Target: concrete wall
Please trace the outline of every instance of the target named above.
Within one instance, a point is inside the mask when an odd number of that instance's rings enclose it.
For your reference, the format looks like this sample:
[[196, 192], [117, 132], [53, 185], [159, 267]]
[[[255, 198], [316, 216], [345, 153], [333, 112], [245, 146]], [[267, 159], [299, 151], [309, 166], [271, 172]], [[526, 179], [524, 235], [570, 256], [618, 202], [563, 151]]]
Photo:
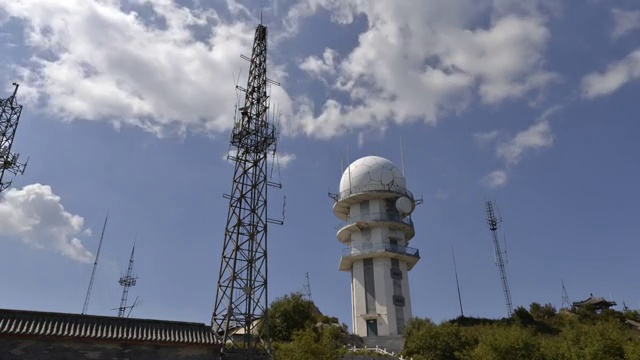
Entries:
[[136, 360], [162, 360], [166, 359], [195, 360], [216, 360], [220, 359], [218, 350], [201, 347], [173, 346], [161, 346], [142, 344], [123, 344], [112, 342], [71, 341], [67, 340], [61, 341], [23, 339], [15, 337], [0, 337], [0, 359], [5, 360], [58, 360], [83, 359]]

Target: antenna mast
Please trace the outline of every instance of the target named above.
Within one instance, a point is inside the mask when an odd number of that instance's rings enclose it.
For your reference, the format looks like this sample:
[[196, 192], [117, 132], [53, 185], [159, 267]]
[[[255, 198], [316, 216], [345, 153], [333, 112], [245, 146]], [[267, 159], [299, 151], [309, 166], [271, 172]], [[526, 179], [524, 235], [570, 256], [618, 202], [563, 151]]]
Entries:
[[500, 276], [503, 288], [504, 296], [509, 317], [513, 313], [511, 297], [503, 257], [504, 253], [500, 248], [497, 232], [501, 219], [497, 219], [495, 215], [493, 203], [490, 201], [486, 201], [487, 222], [492, 234], [496, 264], [499, 268]]
[[303, 286], [303, 297], [304, 295], [305, 300], [312, 301], [311, 288], [308, 271], [305, 277], [305, 283]]
[[[268, 155], [276, 152], [277, 136], [276, 127], [268, 117], [269, 101], [266, 84], [280, 84], [267, 78], [267, 28], [260, 23], [256, 28], [251, 58], [240, 56], [250, 62], [247, 88], [236, 87], [245, 93], [244, 106], [239, 109], [239, 115], [231, 134], [231, 144], [236, 150], [234, 158], [235, 166], [231, 194], [223, 196], [229, 200], [229, 207], [212, 322], [212, 327], [227, 352], [243, 353], [244, 359], [265, 359], [269, 357], [270, 343], [267, 309], [268, 304], [267, 287], [267, 227], [269, 223], [282, 225], [283, 221], [270, 219], [267, 215], [267, 188], [271, 187], [282, 188], [281, 184], [269, 181], [267, 176]], [[265, 334], [258, 334], [259, 325], [266, 330]], [[238, 331], [245, 335], [240, 337], [231, 336]]]
[[118, 317], [124, 317], [127, 308], [126, 304], [129, 290], [130, 287], [136, 285], [136, 280], [139, 278], [135, 276], [133, 274], [134, 254], [135, 250], [135, 243], [134, 243], [130, 257], [128, 269], [126, 275], [120, 278], [119, 283], [123, 287], [123, 291], [119, 309]]
[[452, 248], [452, 253], [456, 282], [458, 297], [461, 314], [461, 318], [462, 316], [464, 319], [463, 305], [462, 307], [461, 295], [458, 277], [455, 255], [453, 247]]
[[26, 168], [28, 160], [24, 163], [19, 163], [19, 154], [11, 152], [15, 135], [17, 130], [23, 106], [17, 103], [16, 96], [19, 84], [13, 83], [15, 87], [12, 95], [5, 99], [0, 99], [0, 193], [10, 187], [12, 182], [11, 180], [5, 180], [5, 171], [14, 175], [23, 174]]
[[82, 312], [83, 316], [87, 314], [89, 303], [93, 285], [96, 272], [101, 248], [103, 240], [108, 219], [108, 213], [105, 219], [104, 224], [102, 230], [98, 248], [97, 250], [92, 272], [87, 292]]
[[561, 279], [562, 287], [562, 306], [566, 306], [567, 308], [571, 308], [572, 306], [572, 305], [566, 290], [563, 279]]

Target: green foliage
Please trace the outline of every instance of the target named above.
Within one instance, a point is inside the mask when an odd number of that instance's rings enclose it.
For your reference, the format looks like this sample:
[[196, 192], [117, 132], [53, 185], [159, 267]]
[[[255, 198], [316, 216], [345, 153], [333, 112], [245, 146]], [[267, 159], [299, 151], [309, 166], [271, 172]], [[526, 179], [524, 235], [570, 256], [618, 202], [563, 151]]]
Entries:
[[[315, 322], [317, 315], [317, 310], [314, 304], [310, 301], [303, 299], [301, 295], [293, 293], [277, 299], [271, 303], [268, 312], [271, 338], [273, 342], [291, 341], [295, 331], [302, 330], [311, 325]], [[261, 329], [261, 333], [265, 333], [265, 329]]]
[[[405, 341], [403, 356], [419, 360], [509, 360], [516, 359], [541, 360], [640, 360], [640, 331], [625, 323], [627, 319], [640, 322], [640, 312], [633, 310], [622, 312], [611, 310], [598, 311], [588, 307], [557, 311], [551, 304], [532, 303], [528, 309], [518, 306], [511, 317], [496, 320], [490, 319], [461, 317], [438, 325], [426, 318], [414, 318], [408, 322], [404, 332]], [[321, 314], [311, 302], [305, 300], [298, 294], [291, 294], [278, 299], [271, 304], [269, 315], [275, 360], [337, 360], [348, 353], [343, 344], [355, 344], [337, 327], [338, 319]]]
[[329, 327], [318, 329], [312, 327], [308, 327], [302, 330], [298, 330], [293, 333], [291, 342], [274, 344], [274, 360], [339, 360], [343, 352], [339, 339], [340, 335], [335, 328]]
[[[540, 360], [545, 360], [542, 349], [540, 340], [534, 336], [533, 330], [515, 326], [494, 326], [489, 328], [481, 335], [479, 343], [472, 353], [472, 359], [481, 360], [508, 360], [517, 359]], [[519, 308], [525, 311], [527, 315], [531, 315], [523, 308]]]
[[405, 330], [406, 340], [403, 351], [403, 356], [413, 357], [417, 360], [453, 360], [462, 359], [462, 354], [470, 347], [471, 343], [463, 333], [458, 325], [446, 323], [438, 326], [426, 319], [414, 319], [408, 323]]
[[559, 312], [550, 304], [531, 303], [528, 310], [523, 307], [517, 308], [511, 318], [497, 320], [461, 317], [437, 326], [427, 319], [416, 319], [408, 323], [405, 333], [405, 347], [402, 353], [417, 360], [437, 359], [484, 360], [520, 359], [549, 360], [640, 360], [640, 331], [624, 323], [626, 319], [635, 320], [640, 314], [636, 311], [626, 311], [604, 310], [599, 312], [587, 307]]

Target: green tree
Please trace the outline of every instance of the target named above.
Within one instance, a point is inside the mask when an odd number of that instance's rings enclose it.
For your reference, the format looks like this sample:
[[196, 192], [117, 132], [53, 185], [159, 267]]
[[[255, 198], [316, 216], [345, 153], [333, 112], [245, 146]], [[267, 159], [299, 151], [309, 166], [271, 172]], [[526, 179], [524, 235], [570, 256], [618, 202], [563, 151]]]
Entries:
[[405, 343], [403, 351], [404, 356], [412, 357], [417, 360], [453, 360], [462, 359], [464, 352], [469, 348], [470, 343], [461, 331], [460, 326], [454, 324], [446, 323], [439, 325], [434, 325], [431, 321], [424, 319], [418, 319], [409, 323], [405, 331]]
[[[302, 298], [302, 295], [294, 293], [277, 299], [271, 303], [268, 312], [271, 339], [275, 342], [286, 342], [292, 340], [292, 336], [295, 331], [301, 330], [313, 324], [317, 316], [317, 309], [313, 303]], [[266, 329], [261, 329], [261, 333], [264, 333]]]
[[571, 359], [590, 360], [608, 360], [625, 359], [625, 344], [628, 338], [626, 334], [627, 329], [618, 321], [599, 321], [594, 324], [581, 322], [577, 321], [573, 321], [564, 328], [560, 336], [563, 342], [565, 352], [571, 356]]
[[551, 304], [547, 304], [543, 306], [536, 302], [531, 303], [529, 308], [529, 312], [535, 320], [540, 321], [544, 321], [549, 320], [555, 317], [557, 313], [555, 307]]
[[338, 340], [340, 335], [338, 331], [332, 327], [319, 328], [311, 327], [307, 327], [302, 330], [298, 330], [293, 333], [292, 342], [274, 344], [274, 360], [339, 360], [342, 353], [340, 344]]
[[471, 358], [475, 360], [511, 360], [516, 359], [539, 360], [546, 360], [540, 341], [532, 330], [518, 326], [493, 326], [491, 327], [486, 327], [484, 332], [480, 336], [478, 345], [472, 353]]

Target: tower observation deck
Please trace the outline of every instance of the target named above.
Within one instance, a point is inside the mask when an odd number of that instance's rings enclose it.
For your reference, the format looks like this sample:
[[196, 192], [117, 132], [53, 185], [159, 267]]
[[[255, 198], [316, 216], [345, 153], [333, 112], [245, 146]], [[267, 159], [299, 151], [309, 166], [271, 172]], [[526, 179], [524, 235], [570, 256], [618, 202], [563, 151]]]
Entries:
[[339, 241], [347, 246], [342, 253], [338, 270], [350, 272], [352, 277], [351, 288], [353, 332], [361, 337], [369, 337], [401, 335], [406, 323], [412, 316], [408, 278], [408, 273], [420, 259], [419, 250], [408, 246], [408, 242], [415, 236], [414, 226], [410, 216], [416, 205], [413, 194], [406, 189], [406, 182], [401, 170], [388, 160], [377, 156], [368, 156], [359, 159], [352, 163], [343, 174], [340, 183], [340, 192], [334, 198], [333, 212], [342, 221], [338, 227], [337, 237]]

